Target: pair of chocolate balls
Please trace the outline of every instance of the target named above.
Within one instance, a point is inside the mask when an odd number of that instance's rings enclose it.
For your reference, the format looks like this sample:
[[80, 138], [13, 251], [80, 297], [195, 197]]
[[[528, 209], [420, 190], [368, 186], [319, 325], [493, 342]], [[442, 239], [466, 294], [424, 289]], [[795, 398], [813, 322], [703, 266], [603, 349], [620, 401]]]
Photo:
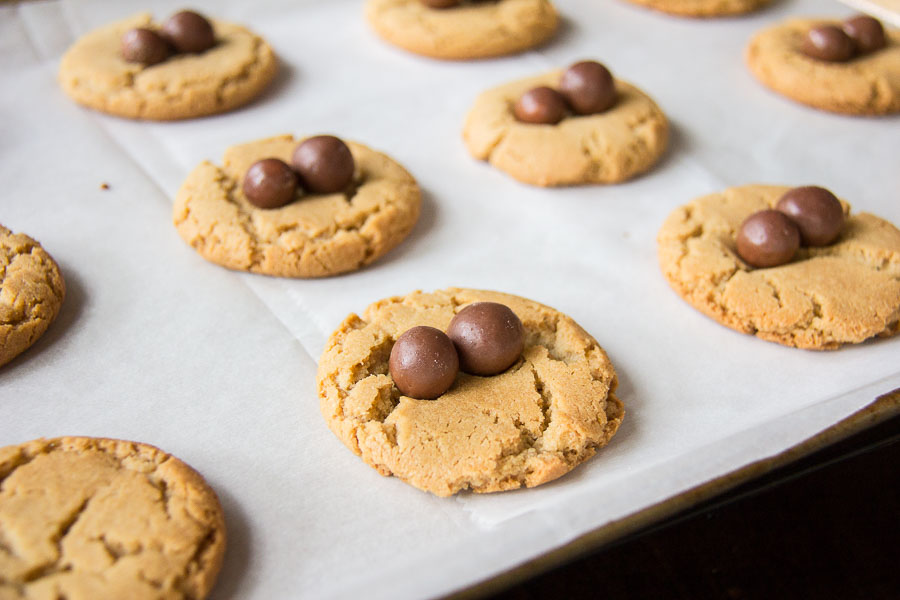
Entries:
[[517, 120], [527, 123], [540, 124], [555, 124], [562, 120], [570, 110], [578, 115], [590, 115], [604, 112], [613, 106], [616, 100], [615, 82], [609, 70], [597, 61], [582, 61], [571, 66], [562, 75], [558, 86], [559, 90], [546, 86], [542, 86], [530, 89], [521, 96], [514, 106], [513, 112]]
[[297, 196], [298, 188], [312, 193], [335, 193], [345, 190], [352, 180], [355, 169], [355, 162], [349, 147], [339, 138], [327, 134], [308, 138], [298, 145], [293, 154], [290, 165], [277, 158], [266, 158], [252, 164], [244, 176], [242, 189], [249, 202], [258, 208], [271, 209], [281, 207], [295, 200]]
[[884, 48], [887, 42], [883, 25], [876, 19], [866, 15], [860, 15], [843, 21], [842, 26], [832, 25], [820, 25], [811, 29], [804, 40], [802, 48], [803, 52], [810, 57], [829, 62], [841, 62], [849, 60], [855, 56], [870, 53]]
[[440, 330], [429, 326], [416, 326], [403, 333], [392, 346], [389, 363], [389, 370], [394, 383], [402, 394], [414, 398], [428, 400], [437, 398], [451, 387], [459, 370], [475, 375], [488, 376], [502, 373], [516, 362], [524, 349], [524, 327], [515, 313], [505, 305], [493, 302], [477, 302], [467, 306], [454, 316], [449, 325], [446, 334]]
[[737, 250], [740, 257], [751, 266], [762, 268], [778, 266], [791, 261], [801, 244], [810, 247], [830, 246], [839, 237], [844, 223], [844, 211], [840, 202], [829, 190], [815, 186], [806, 186], [791, 189], [780, 198], [775, 208], [754, 213], [742, 223], [737, 236]]
[[173, 53], [201, 53], [213, 47], [216, 42], [215, 34], [211, 23], [197, 12], [186, 10], [174, 14], [165, 21], [158, 32], [148, 28], [137, 28], [127, 31], [121, 39], [121, 54], [126, 61], [152, 65], [165, 61]]

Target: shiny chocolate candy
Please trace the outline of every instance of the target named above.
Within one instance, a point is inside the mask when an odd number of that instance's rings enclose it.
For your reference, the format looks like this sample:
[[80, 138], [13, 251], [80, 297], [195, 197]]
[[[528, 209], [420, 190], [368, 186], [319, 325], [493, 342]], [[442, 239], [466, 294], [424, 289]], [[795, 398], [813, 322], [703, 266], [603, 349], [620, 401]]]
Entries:
[[296, 199], [297, 183], [297, 176], [288, 164], [276, 158], [268, 158], [256, 162], [248, 169], [243, 180], [242, 189], [248, 200], [255, 206], [265, 209], [280, 208]]
[[178, 52], [187, 53], [200, 53], [212, 48], [216, 43], [214, 30], [210, 22], [204, 17], [196, 12], [185, 10], [177, 13], [168, 18], [161, 27], [162, 35]]
[[315, 193], [334, 193], [344, 190], [352, 180], [355, 168], [354, 158], [349, 148], [343, 141], [336, 137], [328, 135], [309, 137], [295, 149], [292, 158], [292, 164], [299, 176], [305, 189]]
[[800, 234], [798, 228], [791, 218], [779, 211], [769, 209], [754, 213], [744, 221], [739, 230], [737, 237], [737, 252], [742, 259], [752, 266], [761, 268], [778, 266], [790, 262], [800, 246]]
[[541, 86], [532, 89], [524, 93], [515, 104], [513, 113], [518, 121], [535, 124], [556, 124], [564, 118], [567, 108], [565, 98], [557, 91], [549, 87]]
[[389, 362], [389, 371], [394, 383], [403, 395], [419, 399], [436, 399], [452, 386], [459, 369], [459, 360], [452, 341], [444, 332], [430, 326], [416, 326], [401, 334], [392, 347]]
[[829, 190], [815, 186], [805, 186], [791, 189], [782, 196], [776, 205], [777, 210], [789, 216], [794, 222], [799, 230], [802, 242], [805, 246], [826, 246], [835, 241], [840, 235], [844, 222], [844, 212], [840, 202]]
[[438, 9], [455, 7], [460, 4], [460, 0], [420, 0], [423, 4], [431, 8], [438, 8]]
[[169, 55], [169, 47], [165, 40], [153, 30], [142, 28], [128, 30], [121, 38], [121, 55], [126, 61], [141, 63], [149, 66], [159, 63], [167, 59]]
[[820, 25], [809, 30], [802, 46], [803, 53], [813, 58], [830, 62], [840, 62], [847, 61], [855, 55], [855, 46], [853, 41], [840, 27], [833, 25]]
[[517, 361], [524, 349], [524, 328], [521, 321], [511, 309], [503, 304], [491, 302], [477, 302], [467, 306], [453, 317], [446, 332], [457, 348], [461, 369], [468, 373], [485, 376], [501, 373]]
[[559, 85], [560, 91], [574, 112], [581, 115], [589, 115], [603, 112], [614, 106], [616, 99], [616, 93], [614, 80], [609, 70], [603, 64], [593, 61], [583, 61], [575, 64], [567, 69], [561, 77]]
[[886, 43], [886, 38], [884, 29], [880, 21], [867, 15], [859, 15], [845, 21], [842, 26], [843, 31], [852, 39], [858, 52], [863, 54], [873, 52], [885, 47]]

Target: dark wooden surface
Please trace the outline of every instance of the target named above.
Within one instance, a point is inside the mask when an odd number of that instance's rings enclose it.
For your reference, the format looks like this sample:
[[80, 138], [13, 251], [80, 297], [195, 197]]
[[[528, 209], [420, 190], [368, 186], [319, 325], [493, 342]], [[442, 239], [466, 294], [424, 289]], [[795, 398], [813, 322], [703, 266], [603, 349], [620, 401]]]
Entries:
[[489, 597], [493, 600], [564, 599], [747, 599], [752, 598], [900, 600], [900, 415], [723, 494], [616, 543]]

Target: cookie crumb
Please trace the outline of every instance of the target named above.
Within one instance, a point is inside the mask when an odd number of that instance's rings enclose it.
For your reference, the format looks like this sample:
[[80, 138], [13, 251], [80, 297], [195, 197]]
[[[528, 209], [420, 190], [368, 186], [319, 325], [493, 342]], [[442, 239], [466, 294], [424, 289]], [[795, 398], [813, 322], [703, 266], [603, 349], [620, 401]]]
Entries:
[[100, 189], [103, 190], [108, 190], [110, 189], [110, 185], [108, 183], [104, 182], [103, 181], [100, 185]]

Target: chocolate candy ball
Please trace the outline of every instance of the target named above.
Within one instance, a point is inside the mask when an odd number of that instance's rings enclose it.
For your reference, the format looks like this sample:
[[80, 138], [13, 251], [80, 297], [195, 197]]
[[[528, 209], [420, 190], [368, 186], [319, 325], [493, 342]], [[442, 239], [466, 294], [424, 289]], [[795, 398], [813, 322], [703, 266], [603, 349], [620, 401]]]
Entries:
[[453, 7], [459, 4], [461, 0], [421, 0], [422, 3], [431, 8], [448, 8]]
[[169, 55], [169, 47], [165, 40], [153, 30], [142, 28], [128, 30], [121, 38], [121, 54], [126, 61], [152, 65], [164, 61]]
[[885, 31], [880, 21], [872, 17], [865, 15], [859, 15], [844, 22], [842, 28], [845, 33], [852, 39], [855, 44], [857, 51], [861, 53], [867, 53], [875, 51], [885, 47], [886, 43]]
[[462, 370], [468, 373], [485, 376], [503, 372], [517, 361], [524, 348], [524, 327], [515, 313], [505, 305], [492, 302], [477, 302], [467, 306], [454, 316], [449, 325], [447, 333], [457, 349]]
[[209, 21], [201, 15], [192, 11], [181, 11], [168, 18], [162, 25], [162, 34], [170, 44], [180, 52], [185, 53], [199, 53], [215, 46], [215, 36], [213, 28]]
[[562, 94], [574, 112], [581, 115], [596, 114], [607, 110], [615, 104], [616, 96], [614, 80], [608, 69], [603, 65], [594, 61], [584, 61], [575, 64], [566, 70], [561, 77], [559, 87]]
[[389, 370], [394, 383], [403, 395], [419, 399], [434, 399], [441, 395], [451, 387], [459, 370], [459, 360], [453, 344], [445, 333], [435, 328], [426, 326], [416, 326], [406, 331], [397, 339], [392, 348], [389, 361]]
[[840, 202], [829, 190], [815, 186], [806, 186], [791, 189], [781, 197], [776, 205], [777, 210], [789, 216], [794, 222], [799, 230], [803, 244], [807, 246], [826, 246], [835, 241], [840, 235], [844, 222], [844, 212]]
[[559, 92], [549, 87], [544, 86], [534, 88], [524, 93], [514, 106], [514, 115], [519, 121], [536, 124], [556, 124], [564, 118], [567, 108], [565, 99]]
[[296, 175], [289, 165], [276, 158], [268, 158], [256, 162], [249, 167], [244, 178], [242, 188], [245, 195], [252, 204], [260, 208], [269, 209], [283, 206], [296, 199], [297, 183]]
[[744, 261], [753, 266], [762, 268], [776, 266], [788, 263], [799, 248], [800, 242], [800, 236], [798, 228], [788, 216], [781, 212], [769, 209], [754, 213], [744, 221], [739, 230], [737, 238], [737, 250], [739, 255]]
[[352, 180], [355, 168], [354, 160], [350, 149], [343, 141], [336, 137], [328, 135], [309, 137], [295, 149], [292, 158], [292, 163], [307, 190], [317, 193], [334, 193], [344, 190]]
[[806, 55], [820, 60], [832, 62], [841, 62], [851, 59], [855, 52], [855, 46], [853, 40], [840, 28], [834, 25], [823, 25], [811, 28], [803, 43], [802, 50]]

